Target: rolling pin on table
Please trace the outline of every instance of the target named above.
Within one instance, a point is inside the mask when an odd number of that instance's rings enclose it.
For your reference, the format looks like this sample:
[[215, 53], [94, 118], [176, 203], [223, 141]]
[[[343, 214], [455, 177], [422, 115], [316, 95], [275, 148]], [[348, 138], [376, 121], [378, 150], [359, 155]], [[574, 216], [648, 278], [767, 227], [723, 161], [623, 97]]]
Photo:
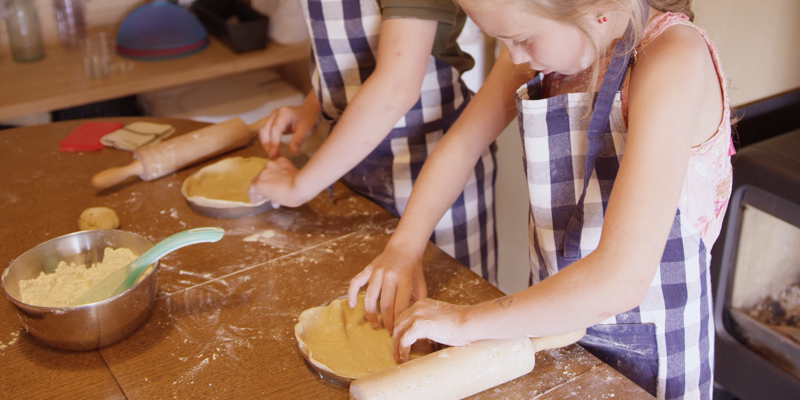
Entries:
[[[228, 220], [210, 218], [193, 212], [180, 193], [181, 182], [198, 169], [218, 159], [212, 158], [151, 181], [131, 181], [99, 192], [87, 183], [94, 173], [120, 165], [131, 154], [116, 149], [79, 153], [58, 153], [57, 142], [84, 121], [70, 121], [0, 132], [4, 153], [0, 160], [0, 188], [0, 219], [0, 259], [6, 265], [27, 250], [44, 241], [76, 230], [80, 211], [91, 206], [108, 206], [118, 211], [121, 229], [136, 232], [156, 243], [175, 232], [194, 227], [216, 225], [227, 230], [222, 241], [205, 246], [187, 247], [162, 259], [158, 280], [159, 293], [152, 313], [138, 329], [121, 341], [95, 351], [75, 352], [55, 350], [29, 336], [9, 306], [0, 306], [0, 392], [7, 398], [102, 398], [106, 399], [193, 398], [349, 399], [348, 389], [321, 379], [308, 367], [298, 349], [293, 330], [298, 315], [304, 310], [345, 294], [349, 280], [381, 252], [398, 220], [380, 207], [336, 183], [333, 202], [322, 194], [305, 205], [294, 209], [282, 208], [247, 218]], [[653, 399], [646, 392], [576, 344], [561, 349], [537, 351], [533, 372], [471, 397], [477, 399], [525, 398], [530, 399]], [[497, 298], [503, 294], [430, 244], [423, 259], [429, 297], [459, 304], [472, 304]], [[115, 118], [126, 124], [140, 120], [173, 125], [179, 135], [208, 125], [191, 121], [152, 118]], [[223, 156], [264, 156], [264, 149], [255, 141]]]
[[447, 400], [464, 398], [484, 391], [534, 371], [537, 351], [559, 348], [575, 343], [585, 335], [585, 329], [547, 337], [494, 340], [480, 340], [465, 346], [447, 348], [367, 376], [353, 382], [350, 386], [350, 395], [355, 400], [391, 399], [398, 400], [412, 400], [426, 398]]
[[107, 169], [93, 176], [91, 180], [92, 185], [102, 189], [111, 187], [124, 181], [133, 176], [137, 176], [145, 181], [151, 181], [193, 164], [247, 145], [257, 135], [259, 130], [265, 123], [266, 117], [248, 125], [239, 118], [235, 117], [220, 123], [210, 125], [177, 137], [172, 138], [158, 144], [142, 147], [134, 152], [134, 161], [125, 166]]

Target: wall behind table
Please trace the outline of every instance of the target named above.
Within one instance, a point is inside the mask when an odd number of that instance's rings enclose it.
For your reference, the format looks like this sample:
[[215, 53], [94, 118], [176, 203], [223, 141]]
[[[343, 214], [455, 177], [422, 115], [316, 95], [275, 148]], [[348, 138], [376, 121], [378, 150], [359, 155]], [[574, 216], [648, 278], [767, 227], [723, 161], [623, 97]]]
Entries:
[[[116, 27], [130, 11], [147, 1], [141, 0], [86, 0], [85, 18], [87, 29], [90, 29], [113, 27], [115, 33]], [[60, 41], [58, 34], [52, 0], [33, 0], [36, 6], [41, 32], [46, 46], [58, 45]], [[8, 38], [5, 24], [0, 21], [0, 62], [10, 59]]]
[[696, 16], [695, 22], [706, 30], [720, 52], [723, 66], [731, 83], [731, 103], [735, 106], [751, 102], [795, 89], [800, 87], [800, 0], [695, 0], [694, 5]]

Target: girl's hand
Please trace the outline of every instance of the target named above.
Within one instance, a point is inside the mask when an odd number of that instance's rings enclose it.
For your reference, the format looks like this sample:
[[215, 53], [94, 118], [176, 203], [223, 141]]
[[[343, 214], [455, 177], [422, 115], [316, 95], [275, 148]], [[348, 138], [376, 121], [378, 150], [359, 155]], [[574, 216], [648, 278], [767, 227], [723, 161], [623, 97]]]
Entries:
[[276, 160], [267, 162], [265, 166], [253, 180], [249, 189], [248, 194], [251, 202], [257, 202], [266, 198], [275, 203], [291, 207], [296, 207], [303, 204], [313, 198], [314, 194], [310, 196], [303, 191], [303, 188], [299, 187], [295, 184], [295, 179], [299, 171], [287, 158], [281, 157]]
[[392, 337], [393, 355], [396, 361], [405, 362], [410, 360], [410, 348], [418, 339], [428, 339], [438, 343], [453, 346], [462, 346], [472, 342], [469, 334], [464, 327], [468, 307], [446, 303], [426, 298], [418, 302], [400, 315]]
[[394, 247], [390, 243], [380, 255], [360, 273], [351, 280], [348, 292], [348, 302], [351, 308], [356, 306], [358, 290], [363, 286], [368, 284], [365, 299], [365, 309], [367, 317], [373, 328], [377, 328], [379, 324], [376, 313], [377, 303], [380, 298], [380, 307], [384, 325], [389, 332], [393, 332], [395, 319], [408, 308], [411, 301], [416, 301], [427, 297], [427, 290], [423, 272], [421, 255], [415, 256]]
[[292, 138], [289, 144], [289, 148], [293, 153], [297, 153], [301, 144], [311, 135], [319, 121], [319, 113], [318, 108], [308, 104], [308, 102], [304, 102], [301, 106], [296, 106], [282, 107], [272, 112], [268, 118], [265, 124], [259, 131], [259, 138], [268, 155], [274, 159], [278, 154], [281, 136], [285, 133], [292, 133]]

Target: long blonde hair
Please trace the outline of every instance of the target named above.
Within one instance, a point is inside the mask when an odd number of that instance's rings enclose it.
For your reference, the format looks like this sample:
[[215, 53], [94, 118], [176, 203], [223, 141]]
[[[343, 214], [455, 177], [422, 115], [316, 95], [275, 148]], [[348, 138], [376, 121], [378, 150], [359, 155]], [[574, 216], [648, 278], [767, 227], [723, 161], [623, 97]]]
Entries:
[[572, 25], [582, 32], [596, 52], [595, 60], [587, 87], [587, 92], [592, 93], [596, 87], [601, 65], [609, 55], [599, 48], [588, 32], [588, 28], [584, 23], [586, 15], [597, 12], [599, 7], [608, 7], [622, 12], [628, 16], [633, 32], [633, 40], [630, 44], [630, 48], [624, 49], [625, 53], [631, 51], [641, 40], [646, 21], [643, 17], [647, 14], [647, 4], [657, 10], [665, 12], [685, 13], [691, 21], [695, 18], [691, 8], [691, 0], [550, 0], [454, 0], [457, 4], [468, 9], [483, 10], [493, 9], [497, 7], [514, 5], [523, 10], [535, 13], [549, 19]]

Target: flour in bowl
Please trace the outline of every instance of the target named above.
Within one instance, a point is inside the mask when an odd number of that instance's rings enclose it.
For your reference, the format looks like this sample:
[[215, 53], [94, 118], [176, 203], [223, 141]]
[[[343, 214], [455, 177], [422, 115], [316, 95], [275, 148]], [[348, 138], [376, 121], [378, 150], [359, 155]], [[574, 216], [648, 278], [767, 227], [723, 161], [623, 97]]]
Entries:
[[33, 305], [49, 307], [60, 307], [69, 306], [72, 301], [85, 292], [92, 286], [116, 270], [125, 266], [137, 258], [137, 255], [127, 248], [114, 249], [105, 247], [103, 261], [88, 267], [74, 263], [68, 264], [61, 260], [54, 273], [48, 274], [41, 272], [36, 279], [23, 280], [19, 281], [20, 294], [22, 302]]

